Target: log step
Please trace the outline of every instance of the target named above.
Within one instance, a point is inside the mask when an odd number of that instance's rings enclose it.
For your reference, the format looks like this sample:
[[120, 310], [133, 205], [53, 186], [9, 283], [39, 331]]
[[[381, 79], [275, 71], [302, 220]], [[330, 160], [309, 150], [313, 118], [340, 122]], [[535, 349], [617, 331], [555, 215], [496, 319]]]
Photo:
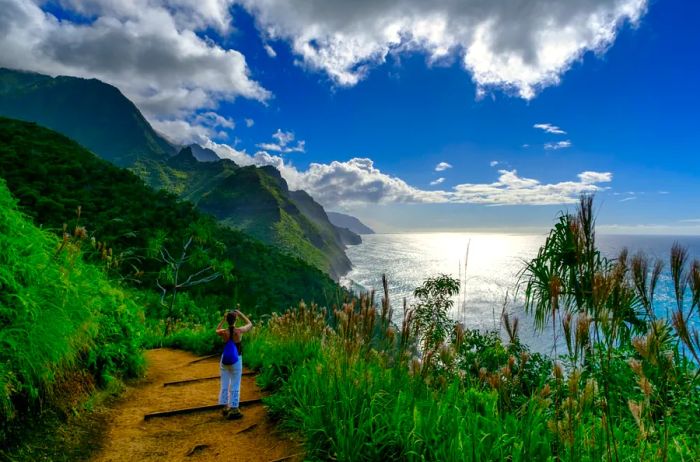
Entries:
[[209, 355], [198, 358], [189, 362], [188, 364], [194, 364], [203, 361], [213, 358], [217, 357], [220, 355], [218, 354], [211, 354], [213, 355]]
[[[210, 405], [187, 408], [157, 412], [146, 414], [144, 416], [144, 420], [149, 420], [153, 418], [166, 417], [196, 413], [221, 409], [225, 406], [221, 404], [213, 404], [215, 405]], [[262, 398], [256, 398], [239, 402], [239, 406], [244, 406], [262, 402]]]

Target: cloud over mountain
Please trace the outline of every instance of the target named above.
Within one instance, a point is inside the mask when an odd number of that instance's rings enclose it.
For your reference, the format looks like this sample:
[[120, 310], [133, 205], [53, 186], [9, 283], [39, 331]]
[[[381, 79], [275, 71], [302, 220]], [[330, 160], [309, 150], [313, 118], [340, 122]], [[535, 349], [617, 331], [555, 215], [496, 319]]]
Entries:
[[46, 2], [23, 0], [0, 0], [0, 66], [29, 70], [54, 75], [61, 74], [100, 79], [116, 86], [135, 102], [151, 121], [178, 121], [197, 126], [198, 122], [190, 119], [198, 112], [216, 108], [220, 101], [241, 97], [264, 101], [272, 95], [253, 79], [243, 54], [202, 37], [196, 32], [209, 28], [225, 33], [230, 29], [230, 1], [213, 0], [195, 2], [186, 0], [67, 0], [59, 2], [76, 19], [58, 18], [40, 7]]
[[[530, 99], [544, 86], [556, 84], [563, 73], [587, 51], [601, 52], [614, 42], [618, 29], [626, 22], [636, 23], [646, 10], [647, 0], [478, 0], [474, 1], [360, 0], [351, 2], [336, 0], [69, 0], [50, 2], [37, 0], [0, 0], [0, 66], [30, 70], [54, 75], [61, 74], [101, 79], [118, 87], [170, 138], [192, 143], [220, 131], [195, 119], [197, 114], [217, 109], [220, 103], [241, 97], [265, 102], [273, 95], [254, 78], [243, 54], [230, 46], [226, 38], [233, 30], [236, 3], [249, 10], [263, 36], [263, 46], [268, 56], [276, 56], [273, 40], [289, 41], [293, 53], [307, 69], [324, 71], [338, 85], [351, 86], [367, 76], [372, 67], [385, 61], [389, 54], [423, 52], [430, 63], [457, 58], [479, 88], [478, 93], [497, 88]], [[213, 30], [224, 40], [208, 38]], [[60, 8], [64, 14], [52, 14]]]

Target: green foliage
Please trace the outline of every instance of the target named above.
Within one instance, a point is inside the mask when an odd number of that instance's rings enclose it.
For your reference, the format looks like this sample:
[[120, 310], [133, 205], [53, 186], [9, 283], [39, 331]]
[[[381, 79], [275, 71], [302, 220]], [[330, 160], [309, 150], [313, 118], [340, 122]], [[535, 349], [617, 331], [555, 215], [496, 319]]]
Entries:
[[418, 333], [423, 343], [423, 353], [426, 354], [444, 342], [454, 323], [447, 313], [454, 303], [452, 298], [459, 293], [460, 287], [459, 281], [447, 275], [443, 274], [436, 277], [427, 279], [422, 285], [413, 291], [417, 301], [414, 307], [415, 325]]
[[109, 282], [100, 268], [82, 261], [79, 250], [71, 243], [59, 245], [55, 237], [37, 228], [16, 209], [15, 203], [4, 183], [0, 179], [0, 420], [3, 430], [0, 439], [4, 440], [16, 421], [46, 407], [62, 409], [68, 413], [76, 395], [90, 392], [96, 385], [104, 386], [117, 377], [135, 376], [142, 370], [143, 364], [140, 349], [143, 321], [143, 315], [133, 298], [134, 294]]
[[221, 342], [220, 338], [215, 334], [213, 328], [204, 326], [192, 327], [183, 327], [175, 331], [168, 335], [163, 336], [163, 328], [164, 323], [152, 323], [148, 328], [145, 334], [143, 344], [144, 348], [148, 349], [155, 348], [174, 348], [189, 351], [199, 355], [203, 355], [215, 353], [220, 350]]
[[[260, 371], [258, 383], [275, 393], [265, 400], [270, 412], [284, 427], [304, 434], [308, 459], [362, 461], [385, 460], [439, 460], [443, 461], [484, 460], [557, 460], [588, 461], [607, 459], [606, 426], [600, 418], [601, 401], [595, 379], [573, 372], [567, 377], [552, 373], [552, 362], [516, 344], [503, 345], [496, 334], [484, 334], [474, 331], [456, 332], [449, 342], [456, 351], [442, 350], [432, 358], [397, 360], [395, 353], [396, 344], [380, 342], [383, 347], [369, 347], [372, 329], [362, 327], [372, 324], [373, 312], [359, 304], [357, 309], [349, 313], [347, 305], [328, 319], [323, 311], [303, 306], [282, 316], [273, 316], [265, 327], [258, 328], [247, 349], [246, 363]], [[659, 436], [641, 437], [637, 421], [630, 413], [614, 413], [610, 424], [620, 461], [657, 460], [672, 460], [695, 460], [700, 452], [700, 433], [673, 416], [668, 425], [669, 446]], [[629, 377], [632, 372], [622, 356], [610, 371]], [[643, 393], [633, 386], [615, 391], [630, 398]], [[694, 414], [677, 409], [677, 413], [693, 419]], [[697, 395], [689, 401], [698, 402]]]
[[[546, 430], [547, 418], [542, 409], [533, 408], [521, 419], [514, 415], [500, 417], [497, 405], [499, 396], [493, 391], [482, 391], [466, 387], [457, 379], [438, 389], [429, 386], [420, 375], [411, 375], [408, 369], [400, 366], [390, 367], [390, 357], [378, 351], [351, 347], [355, 341], [365, 343], [360, 339], [352, 341], [343, 333], [352, 327], [339, 321], [337, 333], [321, 326], [316, 322], [324, 316], [303, 316], [296, 311], [279, 318], [272, 318], [267, 327], [257, 333], [248, 348], [247, 362], [260, 369], [259, 384], [278, 392], [266, 400], [271, 413], [282, 420], [284, 426], [302, 432], [306, 438], [307, 456], [315, 460], [333, 459], [354, 461], [371, 460], [502, 460], [512, 454], [514, 460], [545, 460], [550, 453], [550, 439]], [[358, 312], [355, 316], [358, 327], [366, 321]]]
[[464, 372], [465, 381], [473, 386], [492, 387], [488, 379], [503, 372], [507, 372], [506, 377], [500, 377], [501, 381], [505, 378], [509, 385], [507, 403], [510, 408], [517, 408], [534, 395], [544, 385], [548, 382], [552, 369], [552, 361], [547, 357], [539, 353], [533, 353], [524, 345], [518, 342], [508, 344], [504, 344], [497, 332], [483, 332], [476, 330], [467, 330], [459, 343], [456, 360], [456, 369]]
[[[523, 272], [526, 309], [534, 313], [536, 327], [542, 329], [550, 321], [554, 333], [562, 332], [567, 352], [562, 357], [569, 369], [567, 379], [560, 364], [555, 365], [554, 429], [560, 444], [572, 451], [578, 450], [581, 436], [579, 426], [601, 425], [605, 444], [604, 454], [611, 459], [620, 457], [620, 439], [629, 440], [618, 430], [629, 425], [631, 417], [637, 428], [638, 439], [645, 450], [653, 446], [660, 459], [667, 460], [678, 446], [678, 438], [697, 450], [699, 429], [688, 422], [688, 409], [696, 409], [695, 400], [687, 401], [683, 397], [698, 395], [698, 369], [685, 356], [698, 358], [700, 334], [692, 322], [700, 299], [700, 262], [690, 263], [686, 250], [675, 244], [671, 250], [670, 266], [677, 307], [670, 319], [660, 319], [654, 305], [654, 293], [663, 267], [659, 260], [652, 264], [642, 253], [630, 258], [624, 248], [613, 261], [603, 257], [596, 244], [592, 196], [582, 196], [576, 214], [563, 214], [534, 259], [529, 262]], [[585, 408], [584, 403], [596, 402], [600, 407]], [[688, 303], [685, 298], [687, 291], [692, 295]]]
[[291, 257], [240, 232], [217, 224], [214, 219], [197, 211], [191, 203], [178, 201], [174, 195], [161, 191], [157, 192], [146, 186], [134, 174], [110, 165], [61, 135], [33, 124], [0, 118], [0, 173], [24, 210], [39, 224], [50, 229], [60, 229], [62, 223], [68, 222], [73, 229], [76, 207], [83, 207], [79, 223], [95, 241], [94, 258], [108, 257], [119, 263], [114, 272], [139, 288], [156, 290], [156, 281], [163, 266], [158, 254], [162, 248], [181, 249], [190, 237], [194, 237], [191, 249], [192, 259], [183, 269], [189, 275], [209, 265], [223, 276], [211, 284], [190, 289], [190, 294], [200, 305], [218, 311], [237, 302], [250, 314], [261, 314], [284, 309], [304, 299], [330, 305], [343, 299], [345, 293], [328, 276], [297, 258]]
[[421, 380], [410, 377], [405, 370], [386, 368], [378, 359], [358, 360], [352, 357], [344, 359], [331, 351], [316, 362], [308, 362], [295, 370], [287, 386], [269, 403], [273, 410], [288, 413], [288, 426], [303, 429], [307, 437], [307, 448], [311, 456], [318, 460], [338, 459], [343, 460], [502, 460], [511, 454], [515, 460], [541, 460], [549, 454], [548, 439], [534, 436], [545, 426], [546, 419], [541, 415], [535, 419], [535, 425], [527, 425], [517, 418], [502, 419], [498, 416], [496, 394], [472, 390], [464, 391], [457, 382], [451, 385], [437, 397]]

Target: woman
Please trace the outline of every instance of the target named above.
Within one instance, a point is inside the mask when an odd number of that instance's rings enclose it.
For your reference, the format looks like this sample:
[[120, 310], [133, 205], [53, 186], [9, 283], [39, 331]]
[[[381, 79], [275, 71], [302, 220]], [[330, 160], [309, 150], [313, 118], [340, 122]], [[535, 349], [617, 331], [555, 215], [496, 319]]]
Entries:
[[[235, 310], [227, 313], [216, 328], [216, 334], [221, 337], [225, 344], [224, 349], [220, 363], [221, 379], [221, 389], [219, 399], [219, 404], [225, 405], [223, 412], [224, 417], [228, 419], [238, 419], [243, 417], [239, 409], [240, 384], [242, 373], [242, 349], [241, 342], [242, 334], [252, 330], [252, 324], [248, 318], [238, 310]], [[236, 329], [235, 325], [239, 315], [247, 323], [242, 327]], [[224, 321], [228, 324], [226, 329], [222, 328]]]

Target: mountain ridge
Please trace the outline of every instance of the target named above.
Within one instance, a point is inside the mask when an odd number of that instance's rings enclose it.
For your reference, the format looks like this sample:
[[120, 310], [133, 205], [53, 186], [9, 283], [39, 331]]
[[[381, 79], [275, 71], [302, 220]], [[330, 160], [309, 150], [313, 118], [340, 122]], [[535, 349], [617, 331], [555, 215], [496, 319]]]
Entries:
[[164, 160], [176, 153], [176, 149], [153, 129], [134, 104], [115, 87], [99, 80], [65, 76], [52, 77], [36, 73], [0, 68], [0, 113], [16, 119], [33, 122], [64, 134], [78, 141], [85, 147], [118, 166], [127, 167], [142, 158]]
[[337, 279], [352, 267], [345, 253], [345, 245], [360, 240], [347, 231], [338, 231], [325, 214], [309, 217], [301, 209], [312, 211], [321, 206], [308, 195], [296, 194], [297, 202], [278, 170], [271, 166], [239, 166], [229, 159], [221, 159], [212, 151], [197, 145], [177, 149], [154, 130], [135, 105], [115, 87], [98, 80], [63, 76], [52, 77], [39, 74], [0, 68], [0, 115], [38, 123], [66, 135], [113, 164], [130, 169], [152, 187], [166, 190], [194, 203], [205, 212], [213, 214], [220, 222], [245, 232], [292, 255], [305, 259]]

